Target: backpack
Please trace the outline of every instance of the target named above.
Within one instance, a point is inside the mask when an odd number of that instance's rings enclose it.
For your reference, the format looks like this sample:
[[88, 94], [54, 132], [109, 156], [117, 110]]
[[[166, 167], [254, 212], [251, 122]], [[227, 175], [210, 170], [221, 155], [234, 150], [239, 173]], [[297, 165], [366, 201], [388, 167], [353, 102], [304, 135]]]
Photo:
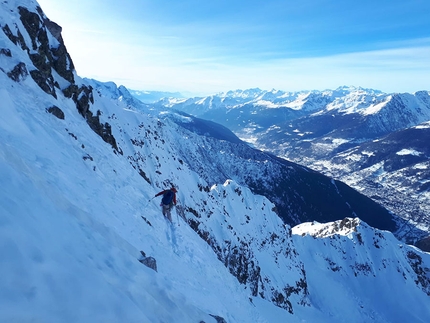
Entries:
[[163, 194], [162, 203], [165, 205], [167, 205], [171, 204], [172, 201], [174, 196], [174, 192], [171, 190], [169, 190]]

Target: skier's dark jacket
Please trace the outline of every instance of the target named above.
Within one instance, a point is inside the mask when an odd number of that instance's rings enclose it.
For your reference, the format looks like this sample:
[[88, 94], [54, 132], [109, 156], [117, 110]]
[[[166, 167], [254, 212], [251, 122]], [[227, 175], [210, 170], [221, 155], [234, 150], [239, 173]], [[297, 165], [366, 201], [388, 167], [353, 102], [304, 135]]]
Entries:
[[174, 188], [169, 188], [171, 189], [164, 190], [156, 194], [155, 197], [162, 195], [163, 195], [168, 192], [171, 191], [173, 192], [173, 200], [172, 198], [173, 205], [176, 205], [176, 194], [177, 190]]

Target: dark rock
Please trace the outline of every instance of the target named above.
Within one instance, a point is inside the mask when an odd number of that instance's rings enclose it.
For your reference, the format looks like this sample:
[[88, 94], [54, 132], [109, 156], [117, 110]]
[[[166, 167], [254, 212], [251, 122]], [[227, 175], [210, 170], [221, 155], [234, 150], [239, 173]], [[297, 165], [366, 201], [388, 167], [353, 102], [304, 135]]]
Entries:
[[142, 251], [141, 250], [141, 255], [142, 255], [138, 262], [140, 262], [149, 268], [150, 268], [157, 272], [157, 266], [156, 259], [152, 257], [146, 257], [146, 254]]
[[3, 55], [8, 56], [6, 57], [10, 57], [12, 56], [11, 53], [10, 49], [6, 48], [1, 48], [0, 50], [0, 54]]
[[421, 288], [426, 294], [430, 296], [430, 278], [428, 275], [429, 270], [430, 272], [430, 268], [424, 267], [424, 262], [423, 264], [422, 258], [419, 254], [412, 251], [408, 251], [407, 255], [408, 261], [411, 267], [415, 273], [416, 274], [416, 278], [415, 282], [417, 286], [421, 287]]
[[[32, 45], [33, 50], [39, 49], [38, 48], [37, 40], [41, 40], [40, 46], [48, 46], [48, 40], [47, 42], [46, 31], [43, 35], [42, 23], [40, 18], [38, 14], [33, 12], [30, 12], [27, 8], [19, 6], [18, 8], [20, 16], [20, 19], [29, 35], [31, 37]], [[38, 38], [41, 37], [41, 39]]]
[[[29, 35], [31, 40], [32, 53], [27, 49], [29, 56], [37, 70], [31, 74], [36, 83], [47, 93], [56, 97], [54, 87], [55, 86], [59, 88], [58, 84], [54, 80], [52, 74], [52, 68], [62, 77], [71, 83], [74, 83], [74, 77], [73, 73], [74, 67], [73, 63], [66, 49], [61, 37], [61, 27], [47, 19], [40, 10], [43, 20], [39, 14], [30, 11], [26, 8], [22, 7], [18, 7], [21, 21]], [[49, 30], [59, 42], [59, 45], [52, 49], [48, 39], [47, 30]], [[13, 36], [8, 37], [17, 41]]]
[[9, 26], [6, 23], [6, 25], [2, 27], [2, 29], [5, 34], [15, 45], [19, 45], [23, 50], [28, 50], [28, 48], [25, 42], [24, 38], [19, 30], [18, 31], [16, 36], [13, 34]]
[[44, 22], [46, 26], [53, 36], [61, 43], [63, 43], [63, 40], [61, 35], [62, 29], [63, 28], [54, 22], [47, 19], [43, 21]]
[[28, 75], [28, 71], [25, 64], [26, 63], [20, 62], [9, 72], [7, 73], [8, 77], [12, 79], [13, 81], [18, 82], [25, 79]]
[[64, 119], [65, 117], [64, 113], [60, 108], [56, 106], [53, 106], [49, 108], [48, 107], [47, 111], [55, 116], [60, 119]]
[[145, 181], [149, 183], [150, 185], [151, 183], [151, 182], [147, 175], [146, 174], [143, 170], [139, 168], [139, 173], [142, 178], [146, 180]]
[[217, 323], [227, 323], [227, 321], [223, 318], [222, 317], [210, 314], [209, 315], [213, 317], [214, 317]]
[[55, 98], [57, 98], [56, 92], [55, 89], [55, 82], [52, 76], [53, 75], [47, 75], [43, 73], [38, 70], [33, 70], [29, 72], [31, 76], [38, 86], [46, 93], [51, 95]]
[[277, 306], [286, 310], [290, 313], [293, 314], [293, 310], [291, 302], [281, 293], [277, 291], [274, 291], [273, 294], [271, 301]]
[[430, 236], [426, 237], [427, 238], [422, 239], [415, 244], [415, 246], [426, 252], [430, 252]]
[[92, 156], [88, 154], [87, 154], [81, 158], [83, 158], [83, 160], [88, 160], [93, 161], [94, 160]]
[[91, 86], [88, 87], [84, 85], [80, 87], [74, 84], [72, 84], [67, 88], [63, 90], [63, 94], [67, 97], [72, 99], [76, 104], [76, 106], [80, 114], [86, 119], [88, 124], [94, 132], [98, 134], [105, 142], [110, 144], [116, 151], [119, 151], [118, 148], [115, 137], [113, 136], [110, 124], [106, 122], [104, 124], [100, 122], [100, 118], [101, 112], [98, 110], [95, 116], [90, 110], [90, 103], [94, 103], [93, 90]]

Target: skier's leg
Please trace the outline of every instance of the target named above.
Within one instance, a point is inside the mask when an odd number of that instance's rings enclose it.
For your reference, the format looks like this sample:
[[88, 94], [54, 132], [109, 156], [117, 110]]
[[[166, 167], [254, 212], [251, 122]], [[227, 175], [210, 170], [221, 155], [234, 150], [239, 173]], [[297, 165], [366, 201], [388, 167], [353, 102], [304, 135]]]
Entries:
[[170, 222], [172, 222], [171, 212], [172, 204], [171, 204], [167, 206], [167, 216]]

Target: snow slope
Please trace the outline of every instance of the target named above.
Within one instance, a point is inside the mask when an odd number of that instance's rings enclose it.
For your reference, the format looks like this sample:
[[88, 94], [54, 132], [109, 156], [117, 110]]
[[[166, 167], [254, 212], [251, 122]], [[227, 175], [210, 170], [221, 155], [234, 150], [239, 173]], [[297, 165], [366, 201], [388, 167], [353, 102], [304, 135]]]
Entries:
[[[52, 98], [41, 94], [39, 89], [9, 82], [2, 72], [1, 83], [9, 85], [1, 90], [3, 102], [1, 125], [1, 218], [1, 252], [3, 259], [1, 270], [1, 321], [38, 322], [82, 322], [119, 321], [170, 322], [215, 321], [208, 314], [217, 314], [233, 321], [246, 321], [258, 318], [243, 290], [205, 243], [187, 225], [171, 226], [161, 217], [156, 200], [147, 202], [157, 191], [138, 176], [125, 159], [115, 155], [110, 146], [102, 141], [86, 124], [75, 108], [64, 110], [66, 119], [60, 120], [45, 112], [44, 105], [49, 105]], [[141, 250], [157, 259], [158, 274], [138, 262]], [[128, 121], [137, 119], [134, 112], [120, 110]], [[227, 301], [218, 296], [226, 293], [238, 296]], [[142, 215], [151, 222], [151, 227], [142, 219]], [[35, 105], [33, 98], [41, 97]], [[240, 317], [235, 319], [229, 312]]]

